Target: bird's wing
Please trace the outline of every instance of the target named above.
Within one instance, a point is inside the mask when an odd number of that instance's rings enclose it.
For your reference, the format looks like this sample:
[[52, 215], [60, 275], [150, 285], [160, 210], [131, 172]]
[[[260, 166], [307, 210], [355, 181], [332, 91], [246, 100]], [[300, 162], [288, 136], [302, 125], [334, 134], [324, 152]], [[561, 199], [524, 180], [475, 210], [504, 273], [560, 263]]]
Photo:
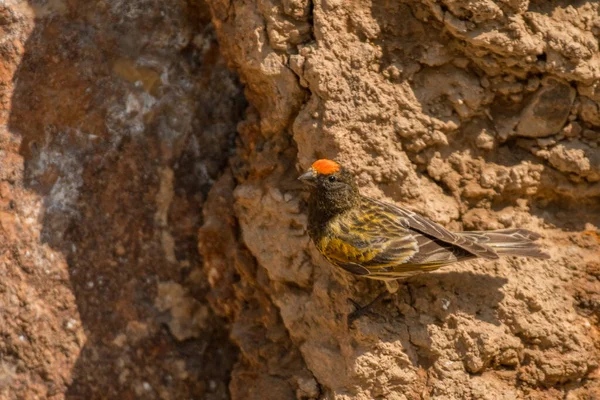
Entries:
[[458, 247], [476, 256], [492, 260], [500, 258], [493, 249], [483, 243], [479, 243], [468, 236], [454, 233], [420, 215], [413, 212], [388, 203], [373, 199], [363, 197], [363, 204], [368, 208], [380, 208], [383, 212], [396, 215], [401, 224], [409, 229]]
[[[323, 236], [321, 240], [316, 242], [317, 246], [330, 262], [356, 275], [366, 275], [380, 279], [394, 279], [432, 270], [451, 263], [476, 257], [473, 251], [469, 251], [454, 243], [454, 234], [416, 214], [412, 217], [421, 224], [418, 229], [413, 228], [412, 220], [400, 208], [390, 207], [385, 203], [373, 201], [363, 203], [359, 209], [332, 220], [328, 226], [328, 234]], [[435, 231], [435, 235], [428, 233], [430, 231]]]
[[315, 244], [331, 262], [342, 267], [353, 273], [360, 275], [366, 275], [379, 268], [405, 263], [418, 252], [419, 248], [417, 241], [406, 227], [392, 215], [386, 213], [366, 212], [358, 212], [352, 212], [334, 220], [328, 225], [328, 234]]
[[473, 254], [461, 248], [434, 238], [416, 232], [408, 233], [403, 234], [412, 241], [411, 248], [416, 244], [417, 252], [398, 252], [396, 247], [391, 246], [380, 251], [372, 258], [359, 264], [357, 260], [329, 260], [334, 264], [356, 275], [368, 275], [372, 278], [385, 280], [401, 278], [424, 272], [432, 271], [445, 265], [464, 260], [475, 258]]
[[430, 271], [455, 262], [476, 257], [473, 254], [459, 247], [405, 228], [401, 225], [384, 222], [397, 217], [387, 214], [376, 214], [377, 218], [368, 218], [374, 214], [361, 214], [360, 222], [354, 218], [345, 218], [341, 221], [336, 221], [333, 226], [335, 237], [328, 239], [325, 253], [329, 261], [351, 273], [384, 280], [401, 278], [424, 272]]

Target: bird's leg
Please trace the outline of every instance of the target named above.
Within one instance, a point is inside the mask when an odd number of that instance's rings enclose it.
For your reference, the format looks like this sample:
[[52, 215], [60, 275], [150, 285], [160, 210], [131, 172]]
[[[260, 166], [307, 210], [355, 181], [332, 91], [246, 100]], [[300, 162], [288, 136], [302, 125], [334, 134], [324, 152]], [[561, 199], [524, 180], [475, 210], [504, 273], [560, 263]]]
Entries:
[[348, 299], [356, 308], [356, 310], [349, 314], [347, 318], [348, 323], [348, 327], [351, 327], [354, 321], [359, 318], [367, 314], [375, 314], [370, 308], [379, 301], [388, 295], [389, 292], [386, 290], [381, 293], [373, 300], [366, 305], [362, 306], [352, 299]]
[[393, 279], [391, 280], [385, 280], [384, 282], [387, 290], [381, 293], [373, 300], [365, 306], [361, 306], [356, 302], [352, 299], [348, 299], [356, 308], [356, 310], [348, 315], [348, 327], [351, 327], [354, 321], [362, 316], [366, 314], [370, 314], [379, 315], [370, 310], [373, 305], [385, 297], [388, 293], [393, 294], [397, 292], [400, 286], [397, 280]]

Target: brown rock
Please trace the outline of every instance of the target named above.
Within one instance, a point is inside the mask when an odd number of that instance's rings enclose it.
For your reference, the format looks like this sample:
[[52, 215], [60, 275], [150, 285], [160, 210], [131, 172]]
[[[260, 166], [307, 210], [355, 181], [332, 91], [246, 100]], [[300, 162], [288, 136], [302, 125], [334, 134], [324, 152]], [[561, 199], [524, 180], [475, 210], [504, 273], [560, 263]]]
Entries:
[[[197, 231], [202, 222], [202, 205], [210, 187], [226, 163], [237, 124], [246, 106], [240, 85], [221, 56], [207, 6], [200, 2], [177, 1], [166, 3], [153, 0], [137, 2], [77, 1], [26, 2], [18, 0], [0, 4], [0, 233], [0, 336], [0, 399], [128, 398], [169, 399], [190, 398], [223, 399], [238, 352], [231, 343], [223, 321], [211, 313], [206, 296], [209, 286], [205, 280], [191, 282], [191, 273], [203, 267], [197, 249]], [[175, 301], [154, 303], [162, 281], [181, 289]]]
[[542, 87], [538, 89], [522, 112], [521, 117], [516, 129], [516, 133], [518, 136], [539, 138], [549, 136], [558, 133], [563, 127], [567, 121], [575, 97], [576, 91], [567, 82], [563, 82], [552, 78], [547, 78], [542, 83]]
[[[600, 249], [571, 244], [564, 229], [581, 229], [589, 219], [598, 224], [595, 198], [600, 192], [592, 182], [573, 183], [571, 170], [560, 171], [541, 155], [535, 141], [501, 143], [512, 136], [545, 137], [559, 133], [573, 114], [576, 83], [596, 79], [597, 45], [586, 18], [598, 21], [596, 4], [579, 5], [576, 10], [524, 1], [428, 2], [314, 2], [308, 20], [312, 22], [312, 36], [299, 45], [298, 54], [282, 43], [264, 40], [263, 27], [285, 18], [279, 8], [232, 0], [229, 14], [214, 13], [215, 25], [226, 53], [248, 85], [253, 106], [240, 130], [238, 153], [233, 159], [232, 204], [240, 235], [236, 242], [233, 232], [218, 242], [221, 250], [209, 252], [214, 290], [223, 300], [217, 308], [237, 310], [241, 299], [259, 299], [267, 292], [270, 301], [245, 300], [254, 314], [264, 318], [279, 340], [260, 351], [247, 332], [261, 329], [237, 311], [229, 314], [235, 325], [236, 339], [244, 355], [232, 379], [233, 398], [252, 398], [265, 386], [282, 399], [316, 395], [298, 382], [292, 394], [264, 364], [280, 365], [277, 351], [290, 345], [301, 353], [286, 374], [313, 373], [321, 397], [341, 399], [402, 398], [492, 398], [559, 397], [567, 394], [569, 383], [585, 379], [595, 367], [597, 354], [594, 321], [576, 313], [571, 278], [588, 275], [585, 261]], [[345, 325], [346, 297], [370, 299], [381, 287], [333, 268], [317, 254], [306, 236], [306, 204], [295, 177], [317, 157], [334, 157], [354, 172], [364, 194], [403, 204], [455, 229], [484, 229], [523, 226], [545, 234], [544, 245], [554, 256], [551, 263], [522, 259], [505, 259], [494, 263], [476, 262], [450, 267], [409, 280], [392, 302], [377, 307], [384, 319], [364, 318], [350, 331]], [[271, 74], [258, 68], [266, 59], [289, 57], [289, 67], [305, 91], [302, 97], [283, 75]], [[242, 278], [228, 301], [231, 271], [225, 266], [232, 265]], [[200, 242], [204, 252], [210, 248], [210, 234], [218, 225], [212, 219]], [[257, 263], [251, 267], [239, 260], [240, 246], [246, 247]], [[283, 335], [269, 313], [273, 303], [287, 334]], [[541, 143], [549, 150], [561, 144], [559, 137]], [[571, 211], [559, 215], [551, 204], [569, 205]], [[263, 104], [279, 104], [282, 112], [270, 112]], [[214, 9], [223, 10], [219, 1], [210, 2]], [[571, 117], [571, 130], [582, 123]], [[227, 214], [226, 208], [215, 207], [216, 213]], [[272, 87], [291, 89], [285, 94]], [[261, 354], [269, 361], [256, 363]], [[272, 126], [289, 127], [274, 132]], [[578, 134], [569, 138], [579, 144]]]
[[551, 165], [563, 172], [575, 174], [584, 178], [592, 182], [596, 182], [600, 180], [600, 155], [598, 151], [582, 143], [568, 143], [557, 145], [547, 152], [540, 152], [541, 155], [548, 159]]
[[[80, 1], [14, 2], [0, 4], [0, 335], [0, 398], [312, 399], [452, 399], [593, 398], [598, 394], [599, 300], [597, 229], [600, 223], [597, 149], [600, 3], [594, 2], [547, 2], [520, 0], [311, 1], [299, 0]], [[507, 259], [463, 263], [406, 280], [397, 294], [375, 307], [380, 317], [365, 317], [347, 327], [348, 297], [367, 303], [382, 287], [331, 267], [315, 250], [306, 235], [306, 195], [296, 180], [298, 173], [319, 157], [337, 158], [355, 174], [363, 194], [404, 205], [454, 230], [523, 227], [539, 232], [552, 260]], [[249, 104], [228, 66], [239, 75]]]

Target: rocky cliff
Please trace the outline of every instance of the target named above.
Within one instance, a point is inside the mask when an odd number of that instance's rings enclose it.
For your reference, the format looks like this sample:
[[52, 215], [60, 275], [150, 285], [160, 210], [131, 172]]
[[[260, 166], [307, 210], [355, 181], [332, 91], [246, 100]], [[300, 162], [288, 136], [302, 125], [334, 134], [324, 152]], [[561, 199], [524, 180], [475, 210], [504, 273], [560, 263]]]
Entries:
[[[477, 0], [350, 1], [332, 0], [191, 0], [157, 1], [11, 0], [0, 5], [0, 307], [0, 398], [315, 399], [592, 399], [600, 396], [600, 51], [600, 3], [593, 1]], [[374, 308], [379, 316], [364, 317], [348, 328], [346, 317], [353, 309], [348, 297], [365, 304], [382, 290], [382, 284], [354, 277], [331, 267], [316, 251], [306, 235], [306, 194], [296, 178], [314, 159], [335, 157], [356, 175], [363, 194], [402, 205], [457, 231], [523, 227], [539, 232], [552, 260], [508, 259], [462, 263], [404, 281], [398, 293]]]
[[[600, 8], [597, 2], [473, 1], [226, 1], [210, 0], [213, 19], [222, 52], [243, 83], [250, 108], [238, 129], [237, 153], [231, 160], [231, 170], [215, 185], [204, 212], [208, 222], [201, 231], [200, 243], [217, 310], [235, 321], [231, 336], [243, 352], [230, 384], [233, 398], [319, 398], [353, 399], [478, 398], [592, 398], [600, 394], [597, 381], [600, 244], [600, 171], [599, 68]], [[335, 158], [355, 172], [364, 194], [406, 206], [452, 229], [492, 229], [520, 226], [542, 233], [544, 246], [553, 255], [551, 260], [506, 259], [496, 262], [474, 261], [410, 279], [392, 300], [376, 309], [382, 318], [363, 318], [350, 330], [344, 317], [353, 309], [346, 298], [369, 300], [382, 289], [379, 283], [368, 282], [333, 269], [318, 255], [306, 235], [306, 195], [295, 181], [298, 173], [320, 157]], [[234, 214], [237, 223], [229, 224], [220, 216]], [[216, 235], [225, 248], [209, 246]]]

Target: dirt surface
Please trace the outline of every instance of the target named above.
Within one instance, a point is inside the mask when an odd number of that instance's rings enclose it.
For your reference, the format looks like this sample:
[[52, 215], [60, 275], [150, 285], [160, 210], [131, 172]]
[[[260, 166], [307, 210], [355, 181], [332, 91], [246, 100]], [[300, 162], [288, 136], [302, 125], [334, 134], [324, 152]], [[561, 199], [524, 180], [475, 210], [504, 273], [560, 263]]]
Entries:
[[[375, 1], [307, 0], [135, 0], [7, 0], [0, 5], [0, 399], [392, 399], [594, 399], [600, 397], [600, 5], [594, 1], [454, 0]], [[552, 260], [507, 259], [464, 263], [406, 280], [397, 294], [375, 308], [378, 316], [363, 317], [350, 329], [345, 318], [353, 309], [347, 298], [366, 303], [383, 289], [382, 284], [354, 277], [329, 266], [306, 236], [306, 194], [296, 177], [318, 157], [335, 158], [355, 173], [363, 194], [400, 204], [455, 230], [522, 227], [538, 231]]]
[[[461, 399], [588, 399], [600, 397], [599, 354], [600, 164], [599, 153], [600, 6], [597, 2], [521, 1], [397, 1], [209, 0], [222, 52], [245, 85], [251, 107], [239, 130], [238, 152], [231, 160], [231, 171], [214, 188], [204, 212], [212, 217], [201, 231], [200, 245], [216, 311], [233, 320], [232, 336], [244, 355], [232, 375], [231, 391], [234, 399], [330, 398], [341, 399], [407, 399], [430, 398]], [[320, 157], [335, 158], [355, 173], [363, 194], [401, 204], [455, 230], [523, 227], [540, 232], [551, 260], [506, 259], [496, 262], [473, 261], [407, 280], [397, 295], [376, 309], [382, 318], [363, 318], [350, 330], [345, 317], [352, 310], [347, 297], [367, 302], [383, 288], [334, 269], [324, 261], [306, 236], [306, 195], [295, 180], [299, 173]], [[219, 246], [209, 242], [220, 233]]]
[[197, 249], [197, 231], [203, 222], [202, 207], [211, 184], [221, 173], [233, 146], [237, 123], [246, 106], [241, 87], [221, 57], [207, 6], [201, 2], [123, 1], [12, 1], [0, 3], [0, 113], [0, 306], [0, 399], [134, 399], [227, 399], [231, 371], [239, 352], [229, 341], [228, 323], [213, 314], [205, 298], [208, 288]]

